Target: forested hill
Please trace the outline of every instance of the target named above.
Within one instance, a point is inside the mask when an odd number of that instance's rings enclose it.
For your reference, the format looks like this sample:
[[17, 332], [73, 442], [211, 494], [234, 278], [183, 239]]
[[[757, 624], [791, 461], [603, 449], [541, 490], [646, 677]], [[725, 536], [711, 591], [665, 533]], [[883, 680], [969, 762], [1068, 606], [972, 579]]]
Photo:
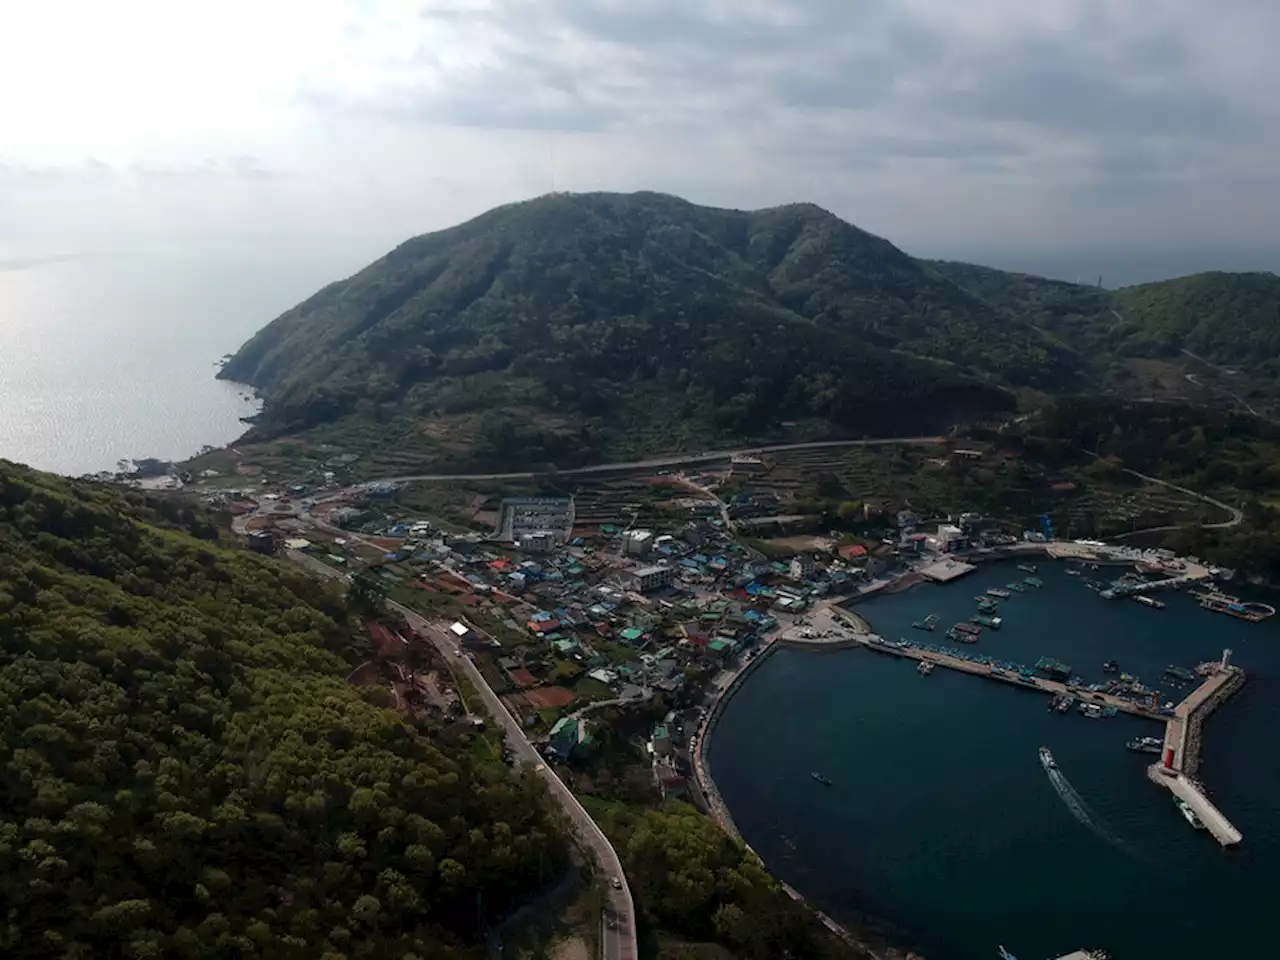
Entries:
[[1256, 377], [1271, 378], [1280, 373], [1280, 278], [1271, 273], [1240, 273], [1212, 272], [1132, 286], [1114, 291], [961, 263], [936, 261], [927, 265], [998, 311], [1022, 319], [1062, 339], [1098, 369], [1119, 357], [1168, 358], [1187, 350], [1213, 363], [1244, 367]]
[[411, 240], [349, 279], [331, 285], [265, 327], [228, 362], [222, 376], [256, 385], [267, 400], [263, 428], [300, 428], [357, 414], [373, 419], [407, 416], [426, 421], [494, 409], [513, 419], [555, 423], [599, 447], [619, 428], [661, 434], [662, 424], [699, 422], [716, 436], [759, 435], [781, 420], [816, 419], [854, 433], [909, 432], [944, 425], [961, 413], [1008, 409], [1012, 397], [1000, 387], [1027, 385], [1047, 389], [1076, 386], [1082, 365], [1056, 338], [973, 295], [891, 245], [810, 204], [748, 212], [700, 207], [668, 195], [553, 195], [496, 209], [459, 226]]
[[218, 546], [216, 530], [198, 512], [105, 487], [70, 482], [0, 462], [0, 896], [6, 906], [0, 954], [13, 958], [208, 957], [471, 957], [462, 945], [476, 933], [478, 908], [498, 913], [553, 876], [567, 849], [538, 785], [477, 764], [467, 749], [417, 731], [377, 701], [344, 683], [351, 634], [342, 600], [283, 564]]

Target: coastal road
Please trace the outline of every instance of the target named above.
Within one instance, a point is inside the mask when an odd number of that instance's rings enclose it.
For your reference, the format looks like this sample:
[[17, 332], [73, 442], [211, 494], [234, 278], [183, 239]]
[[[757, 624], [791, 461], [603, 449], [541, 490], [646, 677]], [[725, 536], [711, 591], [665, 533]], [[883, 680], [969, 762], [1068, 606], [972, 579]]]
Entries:
[[[581, 842], [589, 849], [599, 865], [608, 898], [602, 934], [603, 960], [638, 960], [634, 904], [618, 855], [605, 835], [570, 790], [546, 763], [526, 737], [520, 725], [507, 710], [474, 663], [462, 651], [449, 631], [401, 604], [388, 600], [387, 605], [405, 617], [410, 626], [431, 641], [442, 657], [456, 669], [461, 669], [477, 692], [492, 720], [503, 730], [504, 738], [517, 764], [529, 767], [547, 785], [552, 796], [568, 818]], [[288, 557], [318, 574], [333, 579], [346, 580], [348, 575], [300, 552], [288, 551]]]
[[[919, 436], [875, 439], [819, 441], [759, 446], [729, 450], [705, 451], [694, 454], [675, 454], [633, 461], [600, 464], [554, 471], [557, 476], [577, 476], [640, 469], [658, 468], [719, 461], [742, 455], [754, 455], [808, 449], [905, 445], [938, 445], [945, 439], [937, 436]], [[546, 475], [547, 471], [455, 474], [422, 474], [380, 478], [371, 482], [396, 483], [464, 481], [523, 480]], [[359, 484], [313, 499], [318, 504], [341, 499], [364, 488], [365, 484]]]

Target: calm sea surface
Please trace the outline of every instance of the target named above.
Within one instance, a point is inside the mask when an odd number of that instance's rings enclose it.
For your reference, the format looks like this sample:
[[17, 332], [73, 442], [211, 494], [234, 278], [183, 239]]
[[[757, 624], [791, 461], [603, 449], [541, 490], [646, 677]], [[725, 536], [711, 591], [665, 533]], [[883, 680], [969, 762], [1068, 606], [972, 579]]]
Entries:
[[69, 475], [114, 468], [120, 458], [149, 456], [176, 458], [192, 455], [203, 445], [228, 443], [246, 430], [239, 419], [258, 410], [248, 388], [215, 380], [216, 363], [274, 317], [340, 274], [330, 258], [289, 264], [278, 256], [149, 254], [40, 263], [24, 267], [0, 265], [0, 457]]
[[[1254, 625], [1200, 610], [1188, 596], [1165, 595], [1169, 607], [1157, 612], [1129, 600], [1103, 601], [1055, 562], [1039, 564], [1046, 585], [1003, 602], [1004, 629], [985, 632], [976, 649], [1027, 665], [1046, 654], [1071, 663], [1086, 680], [1101, 680], [1101, 662], [1111, 658], [1176, 701], [1184, 694], [1160, 679], [1166, 664], [1194, 665], [1232, 647], [1249, 683], [1208, 722], [1202, 775], [1212, 798], [1245, 835], [1242, 847], [1225, 853], [1207, 833], [1193, 831], [1173, 807], [1170, 794], [1148, 782], [1143, 768], [1157, 758], [1123, 748], [1132, 735], [1161, 735], [1162, 724], [1130, 717], [1096, 720], [1047, 712], [1048, 696], [944, 669], [922, 678], [910, 662], [861, 650], [819, 655], [782, 649], [761, 666], [728, 705], [709, 746], [713, 774], [745, 838], [776, 873], [837, 918], [881, 917], [932, 960], [990, 960], [1001, 943], [1024, 960], [1054, 957], [1080, 947], [1107, 948], [1117, 960], [1203, 960], [1211, 957], [1278, 956], [1273, 918], [1280, 871], [1280, 618]], [[1002, 563], [945, 586], [926, 586], [858, 606], [879, 634], [945, 644], [945, 637], [911, 630], [910, 621], [938, 612], [944, 626], [972, 615], [975, 593], [1025, 575]], [[1037, 746], [1050, 746], [1070, 787], [1056, 790], [1038, 761]], [[834, 782], [825, 788], [809, 776], [819, 770]]]

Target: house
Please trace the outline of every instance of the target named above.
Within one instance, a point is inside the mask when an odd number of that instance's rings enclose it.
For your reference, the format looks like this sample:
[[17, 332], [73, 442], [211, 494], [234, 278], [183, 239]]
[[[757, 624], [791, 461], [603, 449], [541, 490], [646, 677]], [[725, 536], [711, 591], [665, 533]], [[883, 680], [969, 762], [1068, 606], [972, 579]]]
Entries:
[[580, 736], [580, 724], [577, 719], [570, 717], [562, 717], [555, 724], [549, 734], [549, 747], [552, 752], [563, 760], [569, 759], [578, 744]]
[[618, 675], [612, 670], [605, 668], [597, 668], [588, 672], [587, 676], [607, 686], [612, 687], [618, 682]]
[[638, 642], [643, 636], [643, 631], [638, 628], [631, 627], [620, 631], [619, 636], [622, 641], [633, 644]]
[[867, 556], [867, 549], [863, 546], [859, 544], [853, 544], [840, 547], [838, 553], [841, 559], [846, 561], [850, 561], [863, 558]]
[[650, 530], [633, 530], [624, 535], [624, 551], [626, 555], [645, 556], [653, 546], [654, 536]]
[[628, 575], [634, 589], [642, 593], [659, 589], [673, 582], [675, 571], [673, 567], [659, 566], [652, 566], [630, 571]]
[[654, 755], [657, 757], [664, 757], [670, 755], [672, 748], [672, 743], [668, 727], [664, 724], [660, 724], [654, 728], [651, 739]]
[[684, 797], [687, 792], [687, 785], [686, 778], [678, 772], [669, 758], [664, 758], [654, 766], [655, 775], [660, 790], [664, 798], [671, 797]]
[[792, 578], [797, 580], [806, 578], [812, 574], [816, 568], [815, 562], [812, 556], [807, 555], [803, 555], [792, 558], [789, 565], [789, 573]]

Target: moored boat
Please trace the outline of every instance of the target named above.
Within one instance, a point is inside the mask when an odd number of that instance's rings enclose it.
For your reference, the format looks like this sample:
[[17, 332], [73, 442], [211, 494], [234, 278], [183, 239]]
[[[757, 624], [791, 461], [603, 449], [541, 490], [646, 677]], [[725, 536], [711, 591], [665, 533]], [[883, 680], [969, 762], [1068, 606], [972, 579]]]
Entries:
[[1026, 585], [1035, 588], [1039, 588], [1044, 585], [1044, 581], [1037, 577], [1031, 576], [1024, 578], [1022, 582]]
[[997, 587], [989, 588], [984, 592], [991, 596], [1000, 599], [1009, 599], [1012, 595], [1008, 590]]
[[1102, 668], [1105, 673], [1116, 673], [1119, 669], [1118, 661], [1112, 660], [1103, 661]]
[[955, 623], [955, 629], [960, 632], [970, 634], [976, 636], [982, 633], [981, 627], [971, 623]]
[[996, 630], [1000, 629], [1003, 621], [1001, 617], [979, 614], [970, 618], [972, 623], [983, 627], [987, 627]]
[[1162, 609], [1166, 606], [1162, 601], [1143, 594], [1134, 595], [1134, 600], [1139, 603], [1150, 608], [1157, 609]]
[[1155, 737], [1147, 736], [1133, 738], [1126, 742], [1126, 748], [1132, 751], [1136, 752], [1152, 754], [1161, 754], [1163, 747], [1163, 740]]
[[917, 672], [926, 676], [933, 672], [935, 666], [933, 662], [926, 660], [921, 660], [917, 668]]
[[1005, 589], [1018, 593], [1025, 592], [1025, 589], [1021, 583], [1015, 581], [1005, 584]]
[[1205, 830], [1206, 826], [1195, 812], [1181, 797], [1175, 798], [1175, 804], [1179, 811], [1182, 815], [1192, 827], [1198, 830]]

